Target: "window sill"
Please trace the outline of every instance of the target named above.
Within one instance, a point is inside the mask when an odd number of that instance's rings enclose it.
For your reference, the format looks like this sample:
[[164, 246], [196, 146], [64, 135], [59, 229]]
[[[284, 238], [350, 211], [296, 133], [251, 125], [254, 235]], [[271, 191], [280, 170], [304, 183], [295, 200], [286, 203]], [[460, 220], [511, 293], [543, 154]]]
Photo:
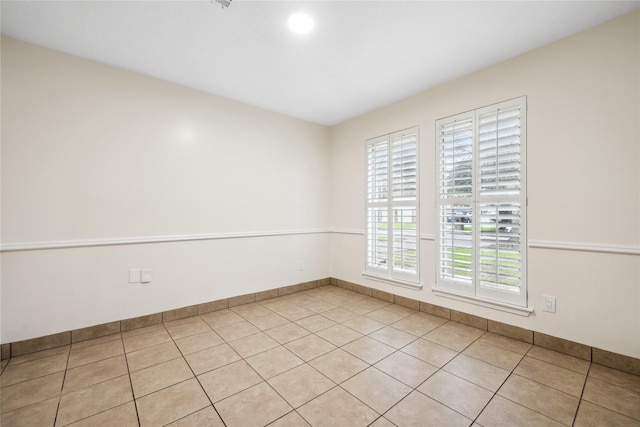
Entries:
[[390, 279], [386, 277], [377, 276], [369, 273], [363, 273], [363, 277], [376, 281], [384, 283], [402, 287], [414, 290], [422, 290], [423, 286], [421, 284], [395, 279]]
[[435, 295], [469, 303], [476, 305], [506, 312], [526, 317], [530, 316], [534, 311], [534, 307], [522, 307], [498, 302], [456, 293], [454, 292], [444, 290], [433, 287], [432, 290]]

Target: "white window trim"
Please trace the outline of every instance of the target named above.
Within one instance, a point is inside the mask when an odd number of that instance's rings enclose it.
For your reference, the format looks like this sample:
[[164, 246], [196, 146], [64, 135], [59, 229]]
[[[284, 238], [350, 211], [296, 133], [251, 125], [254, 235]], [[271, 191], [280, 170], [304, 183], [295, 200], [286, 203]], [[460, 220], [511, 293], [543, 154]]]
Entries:
[[[420, 236], [419, 189], [420, 185], [419, 164], [419, 127], [414, 127], [373, 138], [367, 140], [365, 146], [366, 153], [370, 145], [385, 141], [388, 143], [389, 154], [388, 158], [389, 164], [388, 168], [389, 178], [389, 196], [386, 203], [379, 203], [369, 202], [368, 177], [368, 156], [365, 156], [365, 199], [365, 243], [364, 264], [365, 268], [363, 273], [363, 277], [381, 282], [404, 287], [416, 290], [422, 289], [420, 282]], [[416, 274], [406, 274], [399, 272], [394, 272], [390, 262], [387, 262], [388, 268], [384, 269], [378, 269], [369, 265], [368, 260], [369, 231], [368, 228], [368, 216], [369, 208], [375, 206], [385, 206], [392, 212], [394, 207], [411, 206], [415, 206], [416, 216]], [[393, 201], [391, 196], [392, 166], [391, 168], [392, 155], [391, 157], [393, 139], [405, 135], [415, 135], [416, 139], [416, 193], [415, 200], [407, 201]], [[391, 249], [393, 239], [389, 239], [389, 243], [388, 256], [391, 257], [393, 253]], [[392, 221], [392, 216], [388, 216], [388, 221]], [[388, 233], [392, 233], [391, 227]]]
[[[527, 148], [527, 109], [526, 96], [483, 107], [464, 113], [437, 120], [435, 125], [436, 157], [436, 207], [436, 254], [435, 285], [432, 291], [438, 295], [466, 301], [519, 314], [527, 315], [533, 310], [527, 307], [528, 302], [527, 287], [527, 193], [526, 189], [527, 163], [526, 154]], [[490, 198], [480, 198], [477, 187], [476, 174], [479, 156], [477, 146], [479, 140], [478, 133], [478, 117], [487, 112], [517, 106], [524, 112], [521, 122], [521, 137], [520, 176], [522, 192], [517, 196], [492, 199], [496, 201], [512, 201], [520, 203], [521, 216], [520, 221], [521, 285], [521, 292], [514, 294], [507, 291], [493, 290], [480, 287], [477, 283], [478, 272], [477, 255], [479, 234], [477, 226], [473, 236], [472, 262], [474, 274], [471, 284], [467, 284], [447, 280], [440, 277], [440, 209], [442, 205], [459, 203], [470, 205], [472, 210], [472, 218], [477, 221], [478, 205], [484, 201], [491, 202]], [[462, 198], [440, 199], [440, 124], [469, 118], [473, 119], [473, 161], [471, 182], [472, 190], [472, 196], [468, 198]], [[504, 310], [504, 306], [512, 309]]]

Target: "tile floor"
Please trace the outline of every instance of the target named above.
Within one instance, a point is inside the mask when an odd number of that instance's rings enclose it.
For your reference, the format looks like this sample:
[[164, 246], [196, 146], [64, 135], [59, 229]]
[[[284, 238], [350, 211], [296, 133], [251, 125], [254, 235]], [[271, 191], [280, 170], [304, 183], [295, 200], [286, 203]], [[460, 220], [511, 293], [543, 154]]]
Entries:
[[265, 426], [471, 426], [640, 426], [640, 377], [615, 370], [335, 287], [326, 287], [109, 336], [15, 358], [1, 362], [1, 426], [21, 426]]

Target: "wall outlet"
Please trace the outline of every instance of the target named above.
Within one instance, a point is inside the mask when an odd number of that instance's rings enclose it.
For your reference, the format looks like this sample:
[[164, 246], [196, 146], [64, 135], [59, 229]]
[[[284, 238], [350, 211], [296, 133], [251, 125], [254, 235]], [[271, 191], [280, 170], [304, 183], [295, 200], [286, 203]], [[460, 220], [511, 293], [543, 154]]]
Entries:
[[129, 271], [129, 283], [140, 283], [140, 276], [141, 276], [139, 268], [131, 268]]
[[549, 296], [543, 295], [542, 298], [542, 310], [548, 312], [555, 313], [556, 311], [556, 298], [553, 296]]
[[305, 267], [305, 265], [304, 261], [298, 261], [298, 271], [303, 271]]

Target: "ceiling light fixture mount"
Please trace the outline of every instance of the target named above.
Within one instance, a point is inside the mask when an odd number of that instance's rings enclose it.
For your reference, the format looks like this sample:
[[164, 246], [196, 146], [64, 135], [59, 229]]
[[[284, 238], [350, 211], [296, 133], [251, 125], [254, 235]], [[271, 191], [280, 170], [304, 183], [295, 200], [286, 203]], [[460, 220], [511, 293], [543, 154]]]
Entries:
[[215, 2], [221, 5], [223, 9], [226, 9], [230, 5], [233, 0], [214, 0], [211, 2]]
[[298, 12], [291, 14], [288, 20], [288, 25], [290, 30], [296, 33], [303, 34], [307, 33], [313, 30], [315, 24], [313, 19], [308, 13], [304, 12]]

